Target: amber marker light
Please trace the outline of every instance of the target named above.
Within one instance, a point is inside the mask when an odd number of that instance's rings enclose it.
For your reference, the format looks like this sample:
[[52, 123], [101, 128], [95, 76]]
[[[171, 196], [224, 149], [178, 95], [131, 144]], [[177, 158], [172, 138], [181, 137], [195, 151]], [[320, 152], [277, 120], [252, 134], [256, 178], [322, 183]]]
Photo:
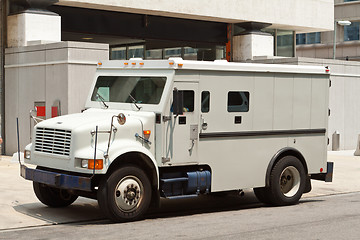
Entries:
[[136, 63], [134, 62], [132, 62], [132, 65], [136, 65]]
[[142, 66], [145, 64], [142, 62], [138, 63]]
[[178, 64], [178, 67], [183, 67], [183, 64], [179, 63], [181, 64]]
[[174, 65], [174, 62], [169, 62], [169, 65]]
[[150, 130], [145, 130], [143, 131], [144, 137], [144, 138], [148, 140], [150, 138], [151, 132]]
[[98, 66], [102, 66], [102, 62], [98, 62]]
[[126, 66], [129, 64], [126, 62], [123, 64]]
[[[103, 160], [101, 159], [96, 159], [95, 162], [95, 170], [102, 170], [103, 168]], [[88, 162], [88, 169], [94, 169], [94, 161], [93, 159], [89, 159]]]

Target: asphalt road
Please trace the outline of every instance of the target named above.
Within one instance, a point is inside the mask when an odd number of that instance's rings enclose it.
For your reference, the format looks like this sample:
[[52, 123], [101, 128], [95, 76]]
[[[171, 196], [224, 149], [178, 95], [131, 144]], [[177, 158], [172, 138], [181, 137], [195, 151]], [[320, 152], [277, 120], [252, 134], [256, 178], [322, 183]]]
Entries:
[[168, 201], [164, 201], [161, 209], [149, 213], [144, 220], [135, 222], [114, 224], [105, 219], [101, 220], [24, 228], [12, 229], [0, 231], [0, 239], [98, 239], [235, 239], [360, 239], [360, 192], [307, 198], [302, 199], [298, 205], [282, 207], [268, 207], [257, 202], [253, 194], [248, 193], [243, 197], [231, 196], [223, 197], [207, 197], [195, 199]]

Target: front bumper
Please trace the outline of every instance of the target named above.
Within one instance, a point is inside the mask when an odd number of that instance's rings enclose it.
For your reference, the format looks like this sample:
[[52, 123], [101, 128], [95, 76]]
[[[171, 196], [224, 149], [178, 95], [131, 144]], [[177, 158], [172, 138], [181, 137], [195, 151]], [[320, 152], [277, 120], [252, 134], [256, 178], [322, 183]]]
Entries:
[[91, 178], [78, 176], [59, 173], [44, 170], [36, 169], [29, 168], [24, 165], [21, 165], [20, 175], [25, 179], [45, 184], [51, 186], [64, 189], [76, 190], [80, 190], [90, 192], [92, 191], [91, 184]]

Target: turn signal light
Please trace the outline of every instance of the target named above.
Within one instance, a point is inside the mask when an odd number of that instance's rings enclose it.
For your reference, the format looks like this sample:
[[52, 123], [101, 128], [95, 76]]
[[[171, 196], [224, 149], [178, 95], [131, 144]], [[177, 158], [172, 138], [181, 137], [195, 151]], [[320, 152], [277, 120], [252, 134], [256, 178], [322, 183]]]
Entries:
[[[103, 168], [103, 160], [101, 159], [96, 159], [95, 162], [95, 169], [98, 170], [104, 169]], [[92, 159], [93, 160], [88, 160], [88, 169], [94, 169], [94, 160]]]
[[148, 140], [150, 138], [151, 132], [150, 130], [145, 130], [143, 131], [144, 137], [144, 138]]
[[[88, 159], [90, 160], [84, 159], [81, 162], [81, 167], [83, 168], [94, 169], [94, 159]], [[99, 170], [103, 169], [103, 160], [101, 159], [96, 159], [95, 162], [95, 170]]]

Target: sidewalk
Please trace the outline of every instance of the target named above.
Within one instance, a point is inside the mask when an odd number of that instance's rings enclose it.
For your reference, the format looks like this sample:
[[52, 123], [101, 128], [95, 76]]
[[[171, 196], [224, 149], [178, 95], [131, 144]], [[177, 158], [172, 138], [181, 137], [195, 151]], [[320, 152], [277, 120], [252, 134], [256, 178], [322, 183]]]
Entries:
[[[25, 180], [19, 176], [19, 165], [16, 161], [12, 161], [10, 157], [0, 155], [0, 231], [17, 228], [22, 228], [55, 224], [95, 220], [104, 218], [101, 213], [95, 200], [80, 198], [72, 205], [66, 208], [59, 209], [49, 208], [40, 203], [33, 192], [32, 186], [32, 182]], [[352, 192], [356, 192], [360, 191], [360, 182], [359, 178], [360, 172], [360, 157], [355, 157], [351, 151], [328, 152], [328, 161], [334, 162], [334, 168], [333, 183], [328, 183], [312, 180], [312, 192], [304, 194], [303, 198]]]

